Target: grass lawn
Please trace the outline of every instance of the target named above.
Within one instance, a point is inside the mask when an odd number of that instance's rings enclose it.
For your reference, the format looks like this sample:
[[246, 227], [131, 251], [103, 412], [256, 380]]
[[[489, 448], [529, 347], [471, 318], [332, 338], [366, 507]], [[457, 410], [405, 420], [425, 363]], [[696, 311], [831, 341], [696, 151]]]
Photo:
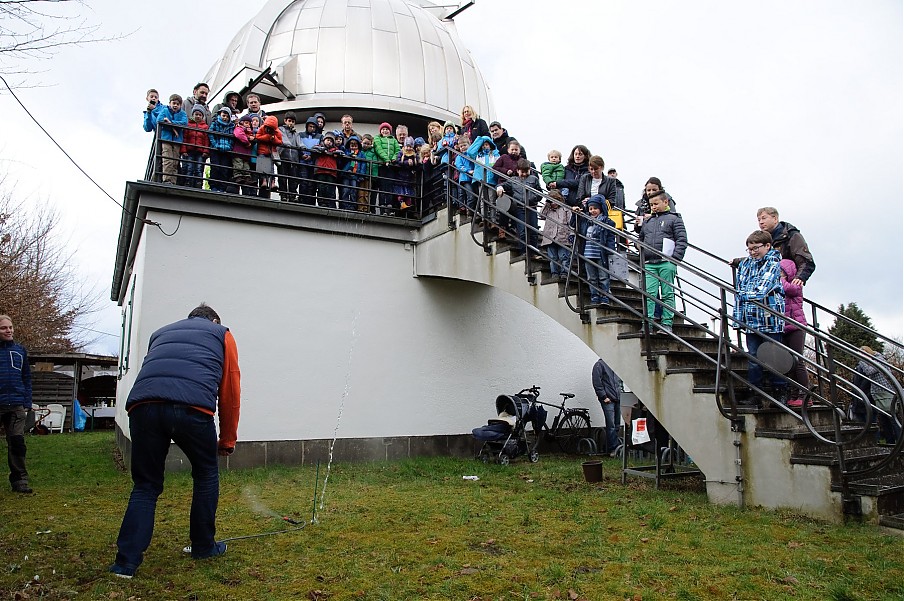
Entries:
[[[621, 486], [617, 460], [605, 459], [603, 483], [585, 484], [578, 458], [543, 456], [537, 465], [522, 461], [504, 467], [448, 457], [379, 464], [333, 464], [318, 522], [296, 532], [231, 542], [226, 556], [196, 563], [180, 551], [188, 542], [188, 511], [192, 485], [189, 473], [171, 474], [158, 504], [155, 537], [134, 580], [114, 578], [105, 571], [115, 555], [115, 540], [130, 488], [130, 477], [116, 466], [112, 432], [27, 437], [34, 496], [0, 492], [0, 599], [240, 600], [443, 599], [453, 600], [574, 599], [598, 600], [723, 599], [904, 600], [904, 538], [886, 535], [871, 526], [825, 524], [788, 513], [710, 506], [700, 486], [674, 483], [657, 492], [649, 481], [635, 480]], [[310, 520], [316, 469], [304, 467], [230, 471], [222, 474], [218, 537], [224, 538], [284, 529], [281, 515]], [[463, 475], [478, 475], [479, 481], [462, 480]]]

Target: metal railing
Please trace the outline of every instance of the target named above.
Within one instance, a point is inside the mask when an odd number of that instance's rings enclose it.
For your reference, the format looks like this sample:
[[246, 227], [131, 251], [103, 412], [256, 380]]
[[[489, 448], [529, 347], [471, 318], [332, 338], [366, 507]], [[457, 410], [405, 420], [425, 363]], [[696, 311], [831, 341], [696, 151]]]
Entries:
[[[658, 366], [652, 337], [660, 336], [715, 370], [717, 410], [736, 427], [742, 427], [742, 395], [784, 413], [804, 426], [815, 438], [835, 449], [846, 507], [853, 502], [849, 486], [852, 479], [878, 473], [900, 457], [904, 443], [901, 433], [904, 371], [867, 354], [822, 328], [822, 321], [838, 320], [882, 342], [886, 348], [900, 354], [904, 349], [903, 345], [806, 298], [804, 304], [811, 317], [812, 324], [799, 323], [756, 301], [751, 301], [765, 312], [790, 323], [806, 333], [804, 353], [799, 353], [782, 343], [776, 344], [794, 360], [805, 365], [810, 382], [805, 387], [745, 350], [740, 342], [744, 327], [732, 318], [737, 291], [733, 284], [698, 264], [703, 262], [721, 266], [735, 279], [732, 262], [689, 242], [684, 260], [679, 261], [642, 242], [628, 228], [635, 216], [624, 211], [625, 231], [602, 224], [616, 236], [618, 253], [627, 255], [629, 248], [637, 249], [636, 263], [628, 262], [640, 285], [629, 280], [618, 283], [643, 301], [639, 309], [615, 294], [608, 294], [608, 310], [640, 320], [643, 352], [652, 370]], [[515, 200], [513, 209], [496, 214], [490, 205], [495, 201], [494, 186], [484, 181], [468, 191], [455, 179], [451, 168], [446, 180], [450, 227], [455, 227], [452, 217], [456, 210], [470, 215], [478, 226], [471, 226], [471, 238], [490, 255], [493, 251], [490, 243], [503, 241], [523, 250], [524, 272], [530, 284], [535, 286], [542, 250], [536, 242], [542, 234], [538, 226], [539, 206]], [[566, 304], [588, 324], [590, 320], [586, 296], [590, 285], [581, 265], [590, 264], [614, 278], [608, 263], [588, 258], [583, 250], [580, 221], [588, 218], [582, 213], [573, 213], [567, 224], [575, 231], [568, 264], [557, 264], [566, 275], [566, 292], [574, 284], [574, 294], [565, 293]], [[682, 270], [681, 286], [675, 290], [676, 306], [672, 307], [683, 334], [667, 331], [648, 317], [650, 304], [660, 302], [646, 292], [646, 279], [663, 281], [645, 267], [648, 260], [672, 262]], [[885, 423], [886, 444], [881, 451], [885, 456], [854, 465], [848, 452], [867, 437], [875, 437], [874, 417]], [[867, 386], [892, 396], [891, 404], [882, 406], [855, 385], [855, 362], [876, 374], [871, 377], [860, 376]], [[804, 401], [799, 409], [788, 407], [773, 390], [761, 383], [771, 378], [784, 380], [788, 391]], [[732, 357], [740, 357], [764, 371], [760, 386], [749, 383], [745, 369], [733, 366]], [[831, 426], [813, 424], [814, 406], [831, 413]], [[543, 202], [568, 207], [539, 189], [528, 188], [524, 191]], [[500, 183], [511, 178], [487, 166], [483, 172], [492, 173]], [[461, 205], [456, 188], [475, 201]], [[862, 407], [860, 422], [855, 419], [853, 408]], [[846, 355], [848, 362], [839, 361], [839, 354]], [[452, 156], [461, 154], [450, 148]]]
[[[417, 156], [414, 166], [401, 162], [378, 162], [340, 152], [331, 155], [336, 161], [336, 167], [318, 166], [316, 158], [325, 155], [318, 147], [312, 148], [272, 144], [276, 152], [262, 155], [226, 150], [184, 142], [185, 132], [198, 131], [189, 126], [158, 125], [151, 148], [144, 180], [221, 193], [274, 200], [276, 194], [282, 202], [409, 219], [420, 219], [428, 212], [424, 202], [440, 196], [436, 189], [437, 177], [425, 176], [425, 171], [440, 172], [439, 165], [426, 167]], [[175, 142], [161, 139], [160, 132], [164, 127], [182, 132], [183, 141]], [[296, 151], [309, 160], [292, 161], [281, 158], [284, 150]], [[207, 132], [208, 136], [231, 140], [230, 149], [237, 138], [229, 133]]]

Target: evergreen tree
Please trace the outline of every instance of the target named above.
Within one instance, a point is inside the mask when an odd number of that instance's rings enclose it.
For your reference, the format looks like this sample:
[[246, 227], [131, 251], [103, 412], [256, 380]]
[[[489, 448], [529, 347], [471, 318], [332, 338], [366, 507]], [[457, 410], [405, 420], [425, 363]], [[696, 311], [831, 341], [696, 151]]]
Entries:
[[[829, 329], [829, 333], [843, 340], [857, 348], [868, 346], [877, 351], [882, 352], [883, 345], [872, 331], [874, 327], [871, 318], [863, 312], [856, 302], [852, 302], [847, 305], [841, 304], [837, 310], [840, 315]], [[852, 367], [856, 365], [857, 361], [851, 354], [840, 352], [836, 359]], [[862, 324], [863, 328], [857, 326], [856, 324]]]

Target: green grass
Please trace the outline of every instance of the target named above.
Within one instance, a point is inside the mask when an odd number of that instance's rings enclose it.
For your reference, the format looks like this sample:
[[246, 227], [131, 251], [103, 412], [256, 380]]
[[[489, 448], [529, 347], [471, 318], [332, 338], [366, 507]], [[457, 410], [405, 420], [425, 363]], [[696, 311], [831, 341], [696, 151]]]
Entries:
[[[170, 474], [158, 506], [155, 537], [135, 580], [113, 578], [105, 571], [115, 555], [115, 539], [131, 485], [127, 474], [117, 469], [111, 432], [29, 437], [29, 468], [36, 493], [31, 497], [0, 491], [0, 599], [242, 600], [325, 599], [407, 600], [628, 599], [731, 600], [735, 599], [904, 600], [904, 541], [870, 526], [825, 524], [788, 513], [710, 506], [699, 487], [674, 483], [657, 492], [646, 479], [620, 485], [618, 461], [605, 459], [603, 483], [585, 484], [579, 459], [543, 456], [538, 464], [520, 462], [504, 467], [451, 458], [423, 459], [396, 463], [334, 464], [317, 523], [300, 531], [231, 543], [225, 557], [195, 563], [180, 550], [188, 541], [188, 511], [192, 484], [188, 473]], [[315, 476], [314, 468], [279, 468], [223, 472], [218, 522], [220, 538], [283, 529], [279, 514], [310, 520]], [[462, 475], [479, 475], [480, 481], [463, 481]]]

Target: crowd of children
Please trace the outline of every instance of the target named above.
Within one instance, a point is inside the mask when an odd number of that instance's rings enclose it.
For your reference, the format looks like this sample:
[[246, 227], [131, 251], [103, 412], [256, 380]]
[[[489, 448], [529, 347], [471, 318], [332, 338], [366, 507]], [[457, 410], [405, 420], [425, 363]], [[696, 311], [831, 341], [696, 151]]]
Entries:
[[[430, 194], [442, 195], [444, 176], [461, 213], [473, 213], [476, 222], [485, 222], [499, 239], [512, 235], [515, 254], [539, 247], [550, 261], [553, 277], [564, 277], [571, 262], [571, 249], [576, 233], [580, 240], [579, 252], [589, 260], [578, 261], [591, 284], [593, 304], [608, 303], [609, 270], [595, 267], [609, 264], [615, 255], [615, 236], [604, 226], [624, 228], [624, 191], [613, 169], [603, 176], [604, 161], [583, 145], [576, 145], [564, 164], [561, 151], [551, 150], [538, 172], [526, 158], [520, 143], [495, 121], [489, 128], [469, 105], [462, 108], [461, 123], [431, 121], [425, 138], [413, 138], [405, 125], [379, 124], [377, 136], [355, 133], [352, 115], [341, 116], [342, 129], [325, 130], [325, 115], [315, 112], [297, 130], [298, 118], [292, 110], [283, 114], [281, 123], [262, 109], [259, 96], [251, 92], [244, 97], [245, 112], [239, 110], [241, 99], [236, 92], [227, 92], [224, 102], [211, 109], [205, 104], [210, 89], [201, 82], [193, 88], [191, 111], [182, 110], [182, 98], [175, 94], [163, 105], [156, 90], [148, 90], [144, 124], [145, 131], [158, 131], [161, 181], [195, 187], [208, 186], [212, 191], [270, 198], [276, 192], [283, 201], [356, 211], [404, 215], [419, 202], [431, 203]], [[638, 206], [638, 229], [652, 213], [647, 198], [654, 190], [652, 177]], [[669, 304], [670, 272], [667, 265], [657, 271], [661, 299]], [[539, 207], [542, 189], [554, 200]], [[671, 312], [667, 310], [662, 323], [668, 327]], [[663, 304], [654, 303], [658, 318]], [[546, 220], [541, 233], [538, 218]], [[674, 203], [668, 196], [674, 221]]]

